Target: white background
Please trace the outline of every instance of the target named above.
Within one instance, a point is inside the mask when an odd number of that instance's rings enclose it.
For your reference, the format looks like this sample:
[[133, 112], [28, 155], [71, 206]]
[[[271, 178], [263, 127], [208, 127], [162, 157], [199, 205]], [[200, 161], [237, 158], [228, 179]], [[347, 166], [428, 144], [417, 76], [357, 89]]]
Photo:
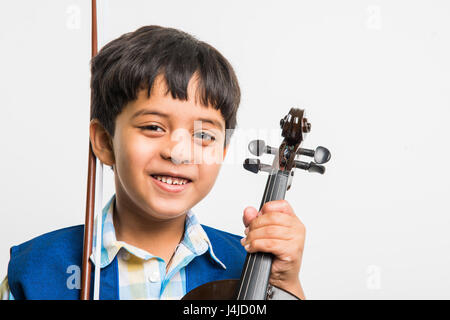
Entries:
[[[98, 2], [99, 47], [122, 34], [150, 24], [179, 28], [216, 47], [234, 66], [241, 85], [242, 101], [238, 116], [238, 129], [215, 186], [209, 195], [193, 209], [202, 223], [243, 235], [242, 211], [247, 206], [259, 207], [267, 175], [249, 173], [242, 168], [243, 159], [250, 156], [245, 145], [260, 134], [273, 147], [280, 144], [279, 120], [293, 107], [305, 108], [313, 129], [302, 146], [313, 148], [321, 144], [331, 149], [332, 157], [323, 176], [297, 171], [292, 186], [285, 196], [306, 226], [307, 236], [300, 277], [308, 299], [449, 299], [450, 271], [450, 206], [448, 200], [450, 188], [449, 150], [450, 80], [450, 1], [355, 1], [230, 1], [108, 1]], [[52, 230], [84, 222], [88, 156], [90, 27], [90, 1], [1, 1], [0, 9], [0, 277], [6, 275], [10, 247]], [[110, 171], [108, 167], [105, 173], [104, 202], [115, 192]], [[271, 164], [271, 155], [261, 159]]]

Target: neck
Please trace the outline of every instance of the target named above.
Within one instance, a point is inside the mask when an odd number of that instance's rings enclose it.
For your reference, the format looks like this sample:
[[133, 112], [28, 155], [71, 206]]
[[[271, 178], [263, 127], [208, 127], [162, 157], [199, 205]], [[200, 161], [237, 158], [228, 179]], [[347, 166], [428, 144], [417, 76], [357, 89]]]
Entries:
[[184, 233], [186, 213], [173, 219], [163, 220], [154, 218], [133, 205], [129, 205], [128, 202], [122, 200], [116, 196], [114, 205], [113, 220], [117, 240], [122, 241], [146, 251], [153, 255], [160, 257], [167, 263], [172, 256], [177, 245], [182, 239]]
[[[237, 295], [237, 300], [265, 300], [269, 279], [273, 257], [271, 253], [256, 252], [254, 253], [248, 253], [243, 268], [240, 280], [239, 289]], [[288, 181], [289, 173], [278, 170], [278, 171], [269, 175], [264, 192], [263, 198], [260, 206], [260, 210], [265, 203], [271, 201], [284, 199]]]

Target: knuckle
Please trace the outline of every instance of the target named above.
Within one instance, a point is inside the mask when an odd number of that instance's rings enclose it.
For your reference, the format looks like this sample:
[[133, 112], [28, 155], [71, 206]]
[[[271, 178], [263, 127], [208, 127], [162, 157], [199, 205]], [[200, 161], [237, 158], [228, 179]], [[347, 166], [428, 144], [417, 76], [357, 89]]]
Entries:
[[278, 232], [277, 228], [273, 226], [268, 226], [270, 227], [267, 227], [265, 232], [267, 237], [272, 237], [276, 236]]
[[268, 218], [269, 223], [274, 223], [279, 222], [279, 221], [282, 217], [279, 212], [276, 212], [275, 211], [268, 213], [266, 216], [267, 220]]
[[250, 239], [249, 244], [252, 250], [258, 251], [259, 247], [259, 241], [255, 240], [251, 240]]
[[282, 200], [281, 205], [284, 209], [289, 209], [290, 207], [290, 205], [288, 201], [286, 200]]
[[277, 211], [273, 210], [271, 211], [266, 213], [266, 216], [271, 217], [273, 217], [277, 215], [278, 213]]
[[267, 239], [265, 242], [265, 247], [269, 250], [273, 250], [275, 247], [275, 241], [271, 239]]
[[266, 202], [261, 208], [261, 212], [263, 213], [267, 213], [271, 211], [271, 202]]
[[260, 219], [256, 218], [254, 219], [250, 222], [250, 223], [248, 227], [249, 227], [249, 231], [254, 229], [257, 228], [258, 224], [258, 220]]

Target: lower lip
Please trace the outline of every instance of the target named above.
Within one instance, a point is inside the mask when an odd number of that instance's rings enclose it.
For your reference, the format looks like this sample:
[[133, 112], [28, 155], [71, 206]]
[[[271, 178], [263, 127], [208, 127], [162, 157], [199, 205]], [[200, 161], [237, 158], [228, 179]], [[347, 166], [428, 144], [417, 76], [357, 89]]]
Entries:
[[191, 182], [189, 182], [183, 185], [173, 185], [162, 182], [152, 176], [150, 176], [153, 181], [154, 181], [156, 185], [165, 191], [173, 193], [178, 193], [188, 188], [188, 187]]

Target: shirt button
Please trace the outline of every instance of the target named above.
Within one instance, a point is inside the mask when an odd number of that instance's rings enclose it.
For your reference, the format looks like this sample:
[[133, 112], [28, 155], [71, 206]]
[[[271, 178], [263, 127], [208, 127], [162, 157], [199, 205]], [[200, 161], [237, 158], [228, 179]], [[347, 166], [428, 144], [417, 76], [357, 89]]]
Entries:
[[149, 281], [152, 282], [157, 282], [159, 278], [159, 276], [158, 272], [154, 271], [156, 272], [152, 272], [150, 276], [148, 278]]

